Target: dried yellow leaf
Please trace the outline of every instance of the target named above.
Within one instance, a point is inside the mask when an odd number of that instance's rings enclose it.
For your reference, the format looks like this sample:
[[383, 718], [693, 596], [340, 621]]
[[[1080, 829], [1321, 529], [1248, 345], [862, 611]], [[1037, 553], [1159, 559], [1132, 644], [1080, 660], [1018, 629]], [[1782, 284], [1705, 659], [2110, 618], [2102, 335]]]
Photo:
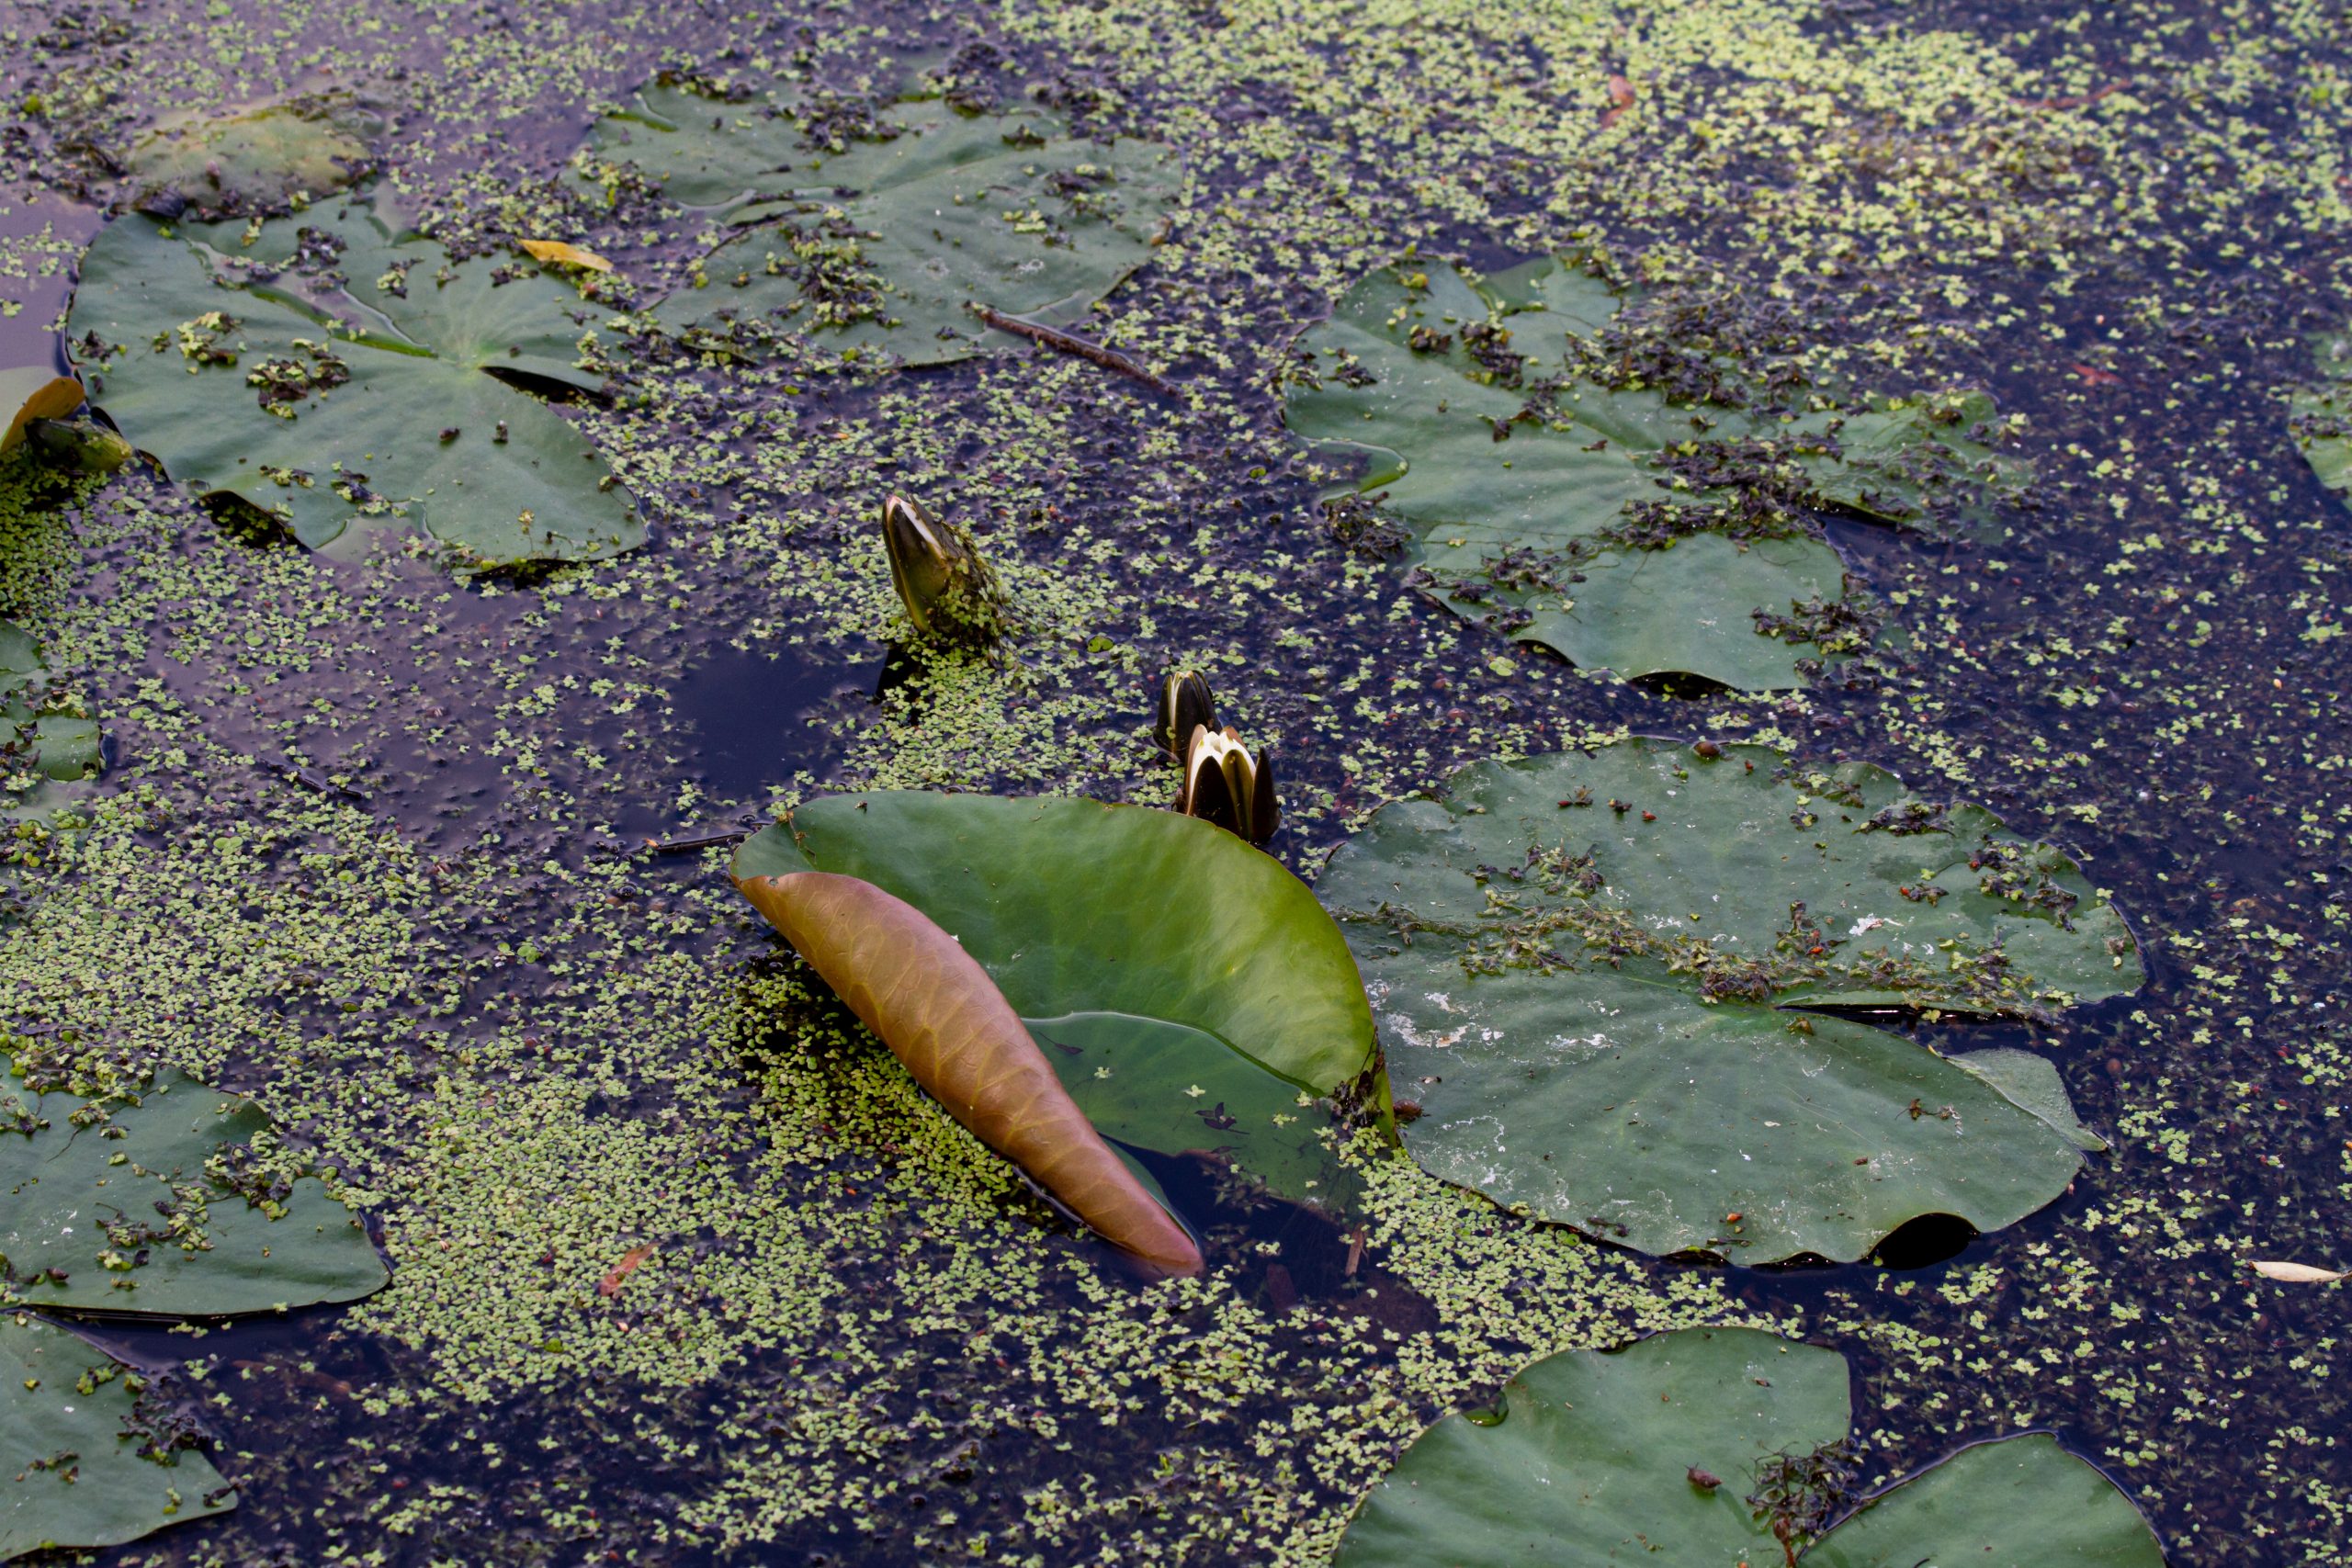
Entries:
[[2352, 1278], [2352, 1271], [2335, 1270], [2299, 1263], [2278, 1261], [2253, 1261], [2250, 1266], [2256, 1273], [2266, 1278], [2285, 1282], [2301, 1283], [2324, 1283]]
[[520, 242], [523, 249], [537, 260], [564, 265], [576, 266], [598, 272], [611, 272], [612, 266], [608, 261], [594, 252], [566, 243], [545, 240], [525, 240]]

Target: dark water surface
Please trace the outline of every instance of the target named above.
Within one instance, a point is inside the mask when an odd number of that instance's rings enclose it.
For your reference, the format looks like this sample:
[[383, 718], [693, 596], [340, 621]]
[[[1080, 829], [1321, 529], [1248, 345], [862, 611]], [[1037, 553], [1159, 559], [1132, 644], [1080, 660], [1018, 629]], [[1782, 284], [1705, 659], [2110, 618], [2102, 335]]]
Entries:
[[[1164, 662], [1212, 659], [1237, 721], [1281, 739], [1287, 863], [1308, 879], [1361, 812], [1500, 748], [1557, 746], [1606, 730], [1772, 738], [1810, 761], [1868, 759], [2069, 847], [2133, 925], [2147, 986], [2046, 1026], [1917, 1026], [1923, 1042], [2041, 1050], [2111, 1147], [2049, 1209], [1995, 1236], [1922, 1221], [1862, 1265], [1752, 1270], [1672, 1260], [1634, 1270], [1660, 1294], [1688, 1275], [1849, 1358], [1873, 1473], [1898, 1473], [2000, 1430], [2049, 1427], [2135, 1496], [2180, 1565], [2352, 1562], [2344, 1288], [2259, 1282], [2249, 1258], [2352, 1262], [2352, 519], [2289, 440], [2279, 392], [2310, 378], [2307, 337], [2352, 319], [2352, 222], [2328, 159], [2352, 164], [2352, 37], [2343, 7], [1846, 6], [1607, 11], [1591, 25], [1491, 8], [1306, 6], [1286, 22], [1224, 5], [921, 13], [909, 7], [346, 5], [40, 0], [0, 15], [0, 86], [85, 106], [71, 118], [9, 111], [0, 239], [86, 221], [106, 172], [83, 154], [185, 103], [225, 102], [327, 70], [399, 106], [393, 164], [450, 235], [560, 229], [648, 277], [695, 251], [695, 228], [647, 201], [600, 213], [553, 181], [592, 113], [665, 67], [745, 72], [810, 51], [825, 75], [988, 39], [1077, 115], [1179, 141], [1201, 184], [1170, 243], [1112, 303], [1203, 407], [1163, 406], [1092, 367], [1022, 355], [862, 385], [772, 378], [607, 331], [632, 357], [613, 406], [566, 410], [628, 450], [655, 539], [622, 564], [472, 583], [392, 547], [304, 577], [134, 471], [107, 490], [183, 529], [160, 547], [88, 524], [74, 626], [183, 557], [193, 633], [84, 630], [85, 678], [125, 762], [195, 833], [250, 820], [314, 836], [253, 874], [300, 883], [301, 853], [360, 854], [320, 813], [356, 807], [438, 881], [413, 974], [273, 1001], [290, 1033], [128, 1041], [73, 1012], [77, 987], [11, 981], [16, 1028], [73, 1019], [115, 1047], [200, 1055], [334, 1153], [379, 1208], [402, 1303], [373, 1320], [318, 1310], [190, 1335], [100, 1325], [99, 1341], [148, 1366], [197, 1358], [188, 1394], [243, 1499], [235, 1514], [96, 1556], [105, 1563], [917, 1562], [1102, 1562], [1300, 1561], [1399, 1438], [1368, 1422], [1376, 1393], [1427, 1416], [1492, 1392], [1397, 1368], [1438, 1344], [1463, 1294], [1321, 1215], [1225, 1191], [1209, 1170], [1154, 1172], [1204, 1224], [1228, 1291], [1193, 1326], [1253, 1369], [1220, 1427], [1158, 1404], [1096, 1425], [1090, 1376], [1141, 1375], [1161, 1339], [1089, 1336], [1133, 1307], [1136, 1286], [1027, 1193], [970, 1186], [982, 1218], [907, 1194], [952, 1165], [895, 1101], [873, 1111], [873, 1059], [722, 895], [718, 856], [634, 854], [843, 783], [1166, 797], [1136, 694]], [[1979, 536], [1935, 543], [1842, 521], [1831, 536], [1911, 646], [1803, 692], [1760, 697], [1590, 678], [1455, 618], [1332, 539], [1267, 389], [1282, 347], [1383, 243], [1494, 263], [1589, 238], [1753, 304], [1778, 291], [1866, 385], [1982, 385], [2022, 422], [2036, 485]], [[963, 505], [1045, 611], [1017, 667], [970, 685], [889, 675], [871, 512], [899, 484]], [[680, 1168], [796, 1196], [738, 1225], [599, 1147], [707, 1125]], [[785, 995], [738, 1035], [681, 1014], [644, 976], [675, 961]], [[767, 1287], [787, 1212], [836, 1205], [868, 1225], [812, 1285]], [[1542, 128], [1603, 113], [1607, 73], [1648, 61], [1634, 141], [1561, 152]], [[1861, 220], [1924, 166], [1951, 198], [1904, 255]], [[993, 1298], [967, 1244], [1010, 1213], [1051, 1264]], [[1282, 1449], [1282, 1478], [1234, 1433], [1283, 1428], [1366, 1429], [1363, 1456]], [[0, 277], [0, 348], [56, 310], [58, 287]], [[794, 1332], [800, 1287], [836, 1322], [893, 1325], [840, 1347]], [[457, 1125], [512, 1150], [477, 1168], [414, 1152]], [[572, 1142], [537, 1141], [548, 1081], [582, 1085]], [[1533, 1266], [1472, 1289], [1501, 1317], [1542, 1293]], [[597, 1276], [640, 1235], [662, 1260], [607, 1297]], [[158, 690], [199, 721], [200, 742], [141, 707]], [[323, 631], [304, 601], [325, 583], [356, 608]], [[748, 1540], [712, 1520], [790, 1505]], [[435, 1205], [501, 1219], [443, 1237]], [[1874, 73], [1815, 80], [1845, 50]], [[1044, 1495], [1099, 1502], [1054, 1524]], [[697, 1361], [710, 1323], [734, 1354]]]

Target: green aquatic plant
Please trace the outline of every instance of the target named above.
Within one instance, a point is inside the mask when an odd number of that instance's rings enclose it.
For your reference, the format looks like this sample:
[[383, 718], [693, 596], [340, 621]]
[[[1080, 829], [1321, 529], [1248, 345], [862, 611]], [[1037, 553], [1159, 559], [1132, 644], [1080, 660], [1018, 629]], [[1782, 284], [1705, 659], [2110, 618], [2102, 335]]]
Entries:
[[147, 1411], [141, 1377], [35, 1311], [158, 1321], [279, 1312], [294, 1306], [355, 1301], [382, 1287], [389, 1276], [356, 1216], [313, 1175], [287, 1161], [259, 1109], [167, 1069], [141, 1083], [68, 1086], [0, 1052], [0, 1188], [11, 1200], [0, 1221], [0, 1559], [48, 1545], [104, 1546], [234, 1506], [234, 1494], [201, 1453], [183, 1452], [196, 1434]]
[[130, 1541], [175, 1522], [222, 1512], [235, 1506], [236, 1495], [205, 1456], [186, 1447], [194, 1434], [152, 1419], [148, 1379], [60, 1325], [28, 1312], [0, 1313], [0, 1562], [50, 1547], [99, 1548]]
[[2339, 491], [2352, 490], [2352, 333], [2325, 335], [2313, 344], [2313, 357], [2323, 378], [2315, 384], [2291, 391], [2288, 399], [2290, 434], [2319, 479], [2329, 489]]
[[80, 792], [65, 787], [97, 773], [101, 763], [101, 739], [97, 724], [81, 713], [77, 702], [54, 681], [34, 639], [17, 625], [0, 619], [0, 766], [5, 766], [5, 795], [0, 795], [0, 811], [11, 817], [43, 816]]
[[1175, 157], [1157, 143], [1124, 138], [1106, 145], [1070, 136], [1057, 116], [1033, 105], [968, 111], [943, 96], [841, 96], [780, 83], [719, 100], [684, 83], [662, 81], [643, 88], [630, 108], [597, 122], [580, 161], [582, 182], [598, 191], [628, 179], [653, 184], [665, 197], [731, 231], [699, 262], [688, 285], [655, 306], [655, 316], [672, 332], [723, 333], [738, 322], [794, 333], [826, 350], [912, 366], [940, 365], [1020, 341], [986, 324], [974, 307], [1046, 327], [1071, 326], [1148, 257], [1178, 182]]
[[1987, 1232], [2016, 1221], [2063, 1193], [2095, 1139], [2081, 1127], [2049, 1062], [2015, 1050], [1951, 1057], [1830, 1010], [1906, 1008], [1935, 1016], [2043, 1019], [2073, 1004], [2132, 991], [2143, 978], [2131, 932], [2061, 852], [2014, 836], [1981, 807], [1920, 798], [1883, 770], [1858, 763], [1814, 773], [1761, 746], [1632, 739], [1598, 750], [1466, 766], [1432, 798], [1390, 803], [1334, 855], [1316, 891], [1341, 923], [1373, 992], [1386, 1064], [1421, 1108], [1404, 1142], [1425, 1168], [1514, 1208], [1661, 1254], [1697, 1249], [1757, 1263], [1806, 1255], [1853, 1260], [1908, 1219], [1946, 1213]]
[[1826, 406], [1819, 389], [1758, 382], [1744, 360], [1620, 331], [1626, 302], [1605, 278], [1572, 262], [1544, 258], [1483, 279], [1442, 264], [1408, 262], [1374, 270], [1340, 298], [1329, 320], [1304, 333], [1283, 387], [1283, 419], [1293, 432], [1342, 464], [1351, 489], [1411, 526], [1405, 560], [1452, 609], [1585, 665], [1632, 676], [1680, 671], [1753, 690], [1800, 685], [1808, 662], [1867, 647], [1866, 621], [1814, 513], [1834, 510], [1903, 526], [1928, 524], [2015, 481], [2016, 466], [1995, 456], [1995, 409], [1982, 393], [1942, 393], [1892, 401], [1849, 393]]
[[910, 905], [856, 877], [800, 871], [741, 878], [739, 888], [955, 1119], [1032, 1177], [1104, 1237], [1162, 1274], [1198, 1274], [1203, 1265], [1199, 1249], [1183, 1228], [1112, 1150], [1065, 1089], [1040, 1048], [982, 967], [949, 935]]
[[422, 528], [481, 565], [602, 558], [641, 544], [645, 525], [594, 443], [523, 387], [529, 383], [594, 394], [602, 378], [580, 367], [590, 317], [573, 289], [536, 265], [481, 255], [460, 260], [355, 202], [262, 222], [168, 225], [134, 214], [114, 220], [89, 246], [69, 318], [97, 400], [127, 437], [192, 493], [259, 509], [311, 548], [354, 547], [379, 526]]
[[1852, 1420], [1847, 1365], [1838, 1353], [1757, 1330], [1686, 1328], [1612, 1351], [1573, 1350], [1535, 1360], [1511, 1379], [1494, 1410], [1449, 1416], [1421, 1434], [1359, 1506], [1340, 1543], [1336, 1568], [1498, 1568], [1536, 1559], [1566, 1568], [1636, 1562], [1710, 1563], [1819, 1562], [1837, 1568], [1904, 1568], [1966, 1562], [1990, 1568], [2163, 1568], [2163, 1551], [2131, 1501], [2097, 1470], [2042, 1432], [1982, 1442], [1852, 1505], [1845, 1450]]
[[1261, 747], [1254, 753], [1241, 742], [1238, 731], [1229, 728], [1217, 731], [1197, 725], [1191, 732], [1184, 760], [1184, 775], [1177, 807], [1181, 812], [1224, 828], [1250, 843], [1261, 845], [1271, 839], [1280, 821], [1271, 747]]
[[999, 640], [1008, 629], [1007, 597], [997, 575], [959, 523], [933, 515], [918, 502], [896, 493], [886, 498], [881, 528], [894, 587], [918, 634], [973, 648], [985, 647]]
[[[1132, 1026], [1154, 1052], [1166, 1048], [1169, 1026], [1234, 1054], [1310, 1098], [1341, 1095], [1383, 1113], [1387, 1099], [1363, 988], [1345, 941], [1309, 891], [1275, 861], [1209, 823], [1148, 807], [1057, 798], [1018, 799], [901, 791], [826, 797], [744, 843], [733, 862], [737, 882], [815, 869], [860, 877], [913, 906], [958, 942], [1034, 1029], [1088, 1030], [1089, 1049], [1108, 1050], [1106, 1032]], [[1185, 888], [1186, 919], [1172, 921], [1159, 900], [1135, 897], [1137, 887]]]
[[238, 1314], [360, 1299], [379, 1288], [389, 1276], [356, 1216], [314, 1176], [287, 1169], [266, 1116], [253, 1104], [165, 1068], [142, 1086], [94, 1096], [23, 1076], [9, 1058], [14, 1086], [0, 1089], [0, 1185], [13, 1199], [0, 1227], [0, 1308], [37, 1308], [145, 1317]]

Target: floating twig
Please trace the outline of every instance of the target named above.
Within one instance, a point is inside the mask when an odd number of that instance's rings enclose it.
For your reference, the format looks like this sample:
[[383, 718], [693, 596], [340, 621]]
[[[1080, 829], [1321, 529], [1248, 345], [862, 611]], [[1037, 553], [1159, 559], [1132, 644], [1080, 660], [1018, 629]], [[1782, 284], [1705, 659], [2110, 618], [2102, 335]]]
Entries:
[[989, 307], [975, 303], [970, 307], [986, 324], [997, 330], [1029, 338], [1061, 352], [1073, 355], [1123, 375], [1161, 393], [1173, 395], [1178, 388], [1126, 355], [1061, 330], [1010, 317]]
[[364, 805], [371, 804], [369, 796], [363, 793], [316, 776], [303, 769], [286, 761], [274, 761], [262, 764], [281, 776], [322, 795], [340, 796]]
[[746, 827], [684, 839], [663, 841], [647, 840], [637, 852], [650, 855], [664, 855], [683, 853], [736, 843], [750, 836], [755, 829]]

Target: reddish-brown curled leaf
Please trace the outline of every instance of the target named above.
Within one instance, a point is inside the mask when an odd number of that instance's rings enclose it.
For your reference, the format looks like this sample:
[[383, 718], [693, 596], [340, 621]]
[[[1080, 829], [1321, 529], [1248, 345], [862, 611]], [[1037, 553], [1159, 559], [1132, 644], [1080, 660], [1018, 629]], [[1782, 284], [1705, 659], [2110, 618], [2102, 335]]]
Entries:
[[985, 970], [948, 934], [915, 908], [862, 879], [825, 873], [805, 872], [742, 880], [737, 886], [940, 1103], [990, 1147], [1019, 1166], [1104, 1237], [1155, 1268], [1173, 1274], [1198, 1274], [1204, 1262], [1192, 1239], [1112, 1150], [1069, 1096], [1027, 1030]]
[[600, 1296], [610, 1297], [619, 1291], [630, 1274], [655, 1253], [656, 1249], [651, 1244], [639, 1244], [629, 1248], [603, 1278], [597, 1287]]

